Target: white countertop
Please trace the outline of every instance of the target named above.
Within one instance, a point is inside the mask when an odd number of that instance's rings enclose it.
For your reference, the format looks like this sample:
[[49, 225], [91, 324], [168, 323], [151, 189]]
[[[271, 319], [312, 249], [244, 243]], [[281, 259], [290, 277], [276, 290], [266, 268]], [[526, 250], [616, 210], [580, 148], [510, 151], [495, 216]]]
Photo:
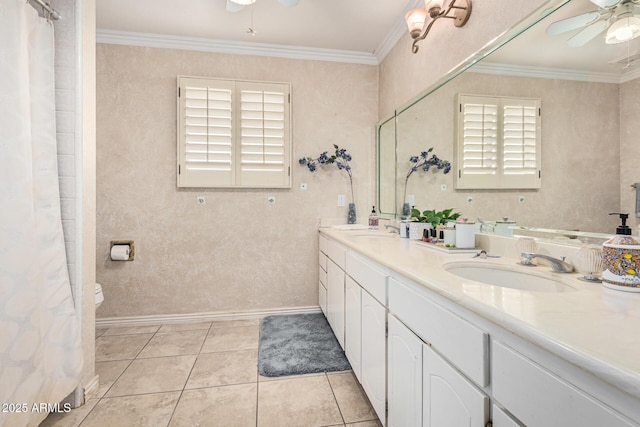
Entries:
[[640, 293], [630, 293], [608, 289], [598, 283], [589, 283], [578, 280], [578, 274], [552, 273], [548, 266], [536, 266], [536, 274], [544, 274], [561, 281], [576, 290], [571, 292], [531, 292], [489, 285], [462, 278], [446, 271], [443, 267], [446, 263], [458, 261], [497, 264], [523, 270], [514, 258], [484, 259], [474, 258], [469, 254], [448, 254], [437, 251], [410, 240], [392, 236], [386, 231], [351, 230], [347, 231], [323, 228], [321, 233], [358, 252], [387, 268], [394, 271], [534, 344], [572, 363], [595, 376], [635, 397], [640, 399]]

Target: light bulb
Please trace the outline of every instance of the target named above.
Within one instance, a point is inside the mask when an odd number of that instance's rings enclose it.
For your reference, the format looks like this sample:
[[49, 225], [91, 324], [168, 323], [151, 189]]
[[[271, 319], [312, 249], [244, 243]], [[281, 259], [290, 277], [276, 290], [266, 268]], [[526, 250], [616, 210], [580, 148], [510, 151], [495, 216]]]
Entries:
[[427, 16], [427, 10], [420, 8], [410, 10], [405, 16], [405, 19], [410, 33], [412, 38], [416, 38], [420, 36]]
[[633, 16], [628, 16], [619, 19], [610, 27], [606, 34], [605, 41], [608, 44], [615, 44], [628, 41], [640, 36], [640, 18]]

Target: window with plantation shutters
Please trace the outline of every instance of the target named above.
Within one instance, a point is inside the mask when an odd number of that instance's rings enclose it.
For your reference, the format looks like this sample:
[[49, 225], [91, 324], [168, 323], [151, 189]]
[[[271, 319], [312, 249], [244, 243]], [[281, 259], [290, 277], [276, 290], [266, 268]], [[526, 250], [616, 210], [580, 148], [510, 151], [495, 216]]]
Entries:
[[536, 189], [541, 187], [540, 148], [540, 99], [476, 96], [459, 94], [457, 98], [456, 119], [456, 164], [458, 169], [455, 182], [457, 189]]
[[269, 83], [178, 77], [178, 187], [213, 187], [290, 188], [290, 85], [285, 83]]

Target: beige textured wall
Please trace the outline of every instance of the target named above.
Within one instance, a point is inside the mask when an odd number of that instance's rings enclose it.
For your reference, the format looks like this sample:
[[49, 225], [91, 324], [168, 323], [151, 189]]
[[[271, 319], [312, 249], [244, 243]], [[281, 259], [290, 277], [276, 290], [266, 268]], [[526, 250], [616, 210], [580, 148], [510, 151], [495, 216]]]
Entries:
[[[317, 229], [320, 217], [346, 217], [346, 209], [336, 207], [337, 194], [349, 194], [346, 175], [335, 170], [322, 171], [314, 175], [296, 162], [299, 157], [317, 154], [335, 144], [346, 147], [353, 155], [354, 182], [360, 222], [364, 220], [374, 198], [375, 156], [375, 124], [377, 120], [377, 66], [122, 46], [98, 44], [97, 50], [97, 279], [103, 286], [106, 299], [96, 316], [105, 317], [245, 311], [317, 305]], [[202, 76], [269, 81], [292, 82], [293, 184], [291, 190], [217, 190], [176, 188], [176, 75]], [[131, 239], [135, 240], [136, 258], [134, 262], [112, 262], [107, 258], [111, 239]], [[197, 205], [197, 195], [206, 195], [206, 205]], [[277, 197], [274, 207], [267, 203], [268, 194]], [[300, 182], [309, 183], [307, 192], [300, 189]]]
[[620, 109], [621, 113], [620, 126], [620, 151], [621, 155], [620, 166], [620, 186], [621, 212], [627, 212], [630, 214], [629, 223], [634, 229], [634, 234], [638, 235], [638, 230], [637, 226], [640, 225], [640, 219], [635, 216], [635, 202], [636, 204], [635, 191], [630, 187], [631, 183], [640, 183], [640, 123], [637, 118], [640, 117], [640, 78], [620, 84]]
[[[619, 89], [617, 84], [596, 83], [549, 79], [500, 76], [466, 72], [398, 116], [398, 170], [404, 174], [409, 165], [408, 158], [431, 146], [440, 157], [453, 161], [455, 127], [454, 102], [457, 93], [532, 98], [540, 98], [542, 109], [542, 188], [538, 190], [504, 190], [498, 191], [476, 190], [454, 190], [455, 163], [453, 173], [447, 175], [415, 173], [409, 180], [408, 194], [415, 194], [416, 205], [421, 209], [442, 209], [454, 207], [465, 216], [493, 221], [507, 216], [522, 225], [610, 233], [615, 231], [616, 220], [607, 215], [620, 205], [618, 166], [620, 161], [619, 136]], [[401, 198], [404, 184], [403, 178], [398, 189]], [[448, 191], [442, 192], [439, 186], [444, 183]], [[466, 203], [467, 196], [473, 196], [473, 203]], [[518, 199], [521, 194], [526, 198], [522, 204]]]
[[554, 2], [546, 0], [484, 0], [473, 2], [472, 16], [464, 27], [458, 28], [447, 22], [440, 22], [434, 25], [427, 38], [419, 43], [420, 51], [416, 54], [411, 53], [412, 39], [408, 33], [404, 35], [380, 65], [379, 102], [379, 119], [389, 117], [397, 107], [405, 103], [437, 81], [455, 67], [496, 37], [511, 28], [541, 7]]

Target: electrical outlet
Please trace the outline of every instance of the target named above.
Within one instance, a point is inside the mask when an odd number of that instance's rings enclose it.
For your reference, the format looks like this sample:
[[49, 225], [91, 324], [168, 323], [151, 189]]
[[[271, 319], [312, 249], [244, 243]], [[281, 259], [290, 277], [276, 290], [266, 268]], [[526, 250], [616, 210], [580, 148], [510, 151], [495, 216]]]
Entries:
[[276, 200], [275, 196], [268, 196], [267, 200], [270, 205], [275, 205], [276, 201]]
[[300, 190], [305, 191], [306, 191], [308, 187], [307, 184], [308, 183], [301, 183], [300, 186]]
[[525, 199], [526, 198], [522, 195], [518, 196], [518, 201], [519, 203], [523, 203]]
[[338, 195], [337, 204], [337, 206], [342, 207], [344, 207], [346, 202], [345, 195]]
[[200, 204], [204, 204], [206, 203], [206, 199], [205, 196], [197, 196], [197, 203]]
[[440, 186], [442, 192], [445, 192], [447, 190], [447, 186], [446, 184], [442, 184], [441, 187]]
[[408, 195], [408, 200], [409, 206], [414, 206], [415, 204], [415, 197], [412, 193], [411, 195]]
[[468, 203], [472, 203], [473, 201], [473, 197], [471, 196], [467, 196], [466, 201]]

